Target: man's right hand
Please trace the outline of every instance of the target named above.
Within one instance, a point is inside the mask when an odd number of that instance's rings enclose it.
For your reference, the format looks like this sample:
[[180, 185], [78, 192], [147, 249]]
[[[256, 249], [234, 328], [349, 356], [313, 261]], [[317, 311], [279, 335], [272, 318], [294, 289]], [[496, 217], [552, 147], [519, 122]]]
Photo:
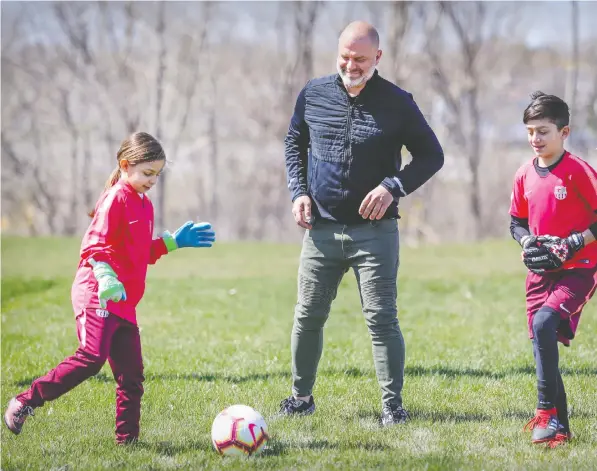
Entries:
[[311, 218], [312, 217], [311, 210], [312, 203], [310, 197], [305, 195], [299, 197], [294, 200], [293, 205], [292, 212], [295, 220], [298, 225], [306, 229], [312, 229]]

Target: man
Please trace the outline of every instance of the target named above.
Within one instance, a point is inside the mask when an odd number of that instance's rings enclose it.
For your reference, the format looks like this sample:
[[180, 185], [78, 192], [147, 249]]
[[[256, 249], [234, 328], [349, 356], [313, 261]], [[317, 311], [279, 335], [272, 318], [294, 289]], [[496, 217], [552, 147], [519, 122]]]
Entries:
[[[307, 229], [304, 237], [298, 276], [298, 296], [291, 339], [293, 384], [292, 395], [281, 403], [281, 414], [311, 414], [316, 410], [312, 392], [323, 343], [322, 330], [343, 274], [353, 267], [358, 282], [363, 311], [372, 340], [375, 369], [382, 392], [382, 425], [405, 423], [409, 416], [402, 406], [404, 363], [404, 341], [398, 324], [396, 303], [399, 250], [397, 220], [398, 199], [416, 190], [443, 166], [443, 153], [440, 144], [415, 103], [411, 95], [378, 75], [376, 68], [382, 55], [376, 28], [358, 20], [348, 25], [339, 37], [337, 65], [338, 74], [309, 81], [298, 97], [285, 142], [285, 150], [288, 184], [292, 197], [294, 217], [298, 225]], [[401, 171], [401, 150], [404, 144], [410, 152], [413, 161]]]

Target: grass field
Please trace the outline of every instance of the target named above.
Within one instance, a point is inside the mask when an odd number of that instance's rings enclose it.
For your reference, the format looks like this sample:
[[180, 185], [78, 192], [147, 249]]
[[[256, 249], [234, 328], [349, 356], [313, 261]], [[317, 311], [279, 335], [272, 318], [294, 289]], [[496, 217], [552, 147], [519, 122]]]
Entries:
[[[139, 307], [146, 375], [139, 445], [127, 448], [114, 446], [114, 384], [109, 367], [68, 394], [36, 410], [36, 416], [28, 420], [20, 436], [15, 437], [2, 426], [2, 470], [183, 469], [490, 469], [597, 469], [597, 299], [586, 307], [577, 338], [570, 349], [562, 349], [561, 364], [571, 406], [571, 424], [576, 440], [553, 451], [533, 445], [522, 427], [533, 413], [536, 398], [534, 368], [524, 312], [524, 271], [514, 241], [501, 241], [472, 246], [442, 246], [402, 250], [399, 283], [399, 316], [408, 351], [404, 397], [412, 422], [385, 430], [379, 427], [380, 395], [373, 368], [370, 341], [360, 310], [358, 293], [352, 272], [344, 278], [325, 330], [325, 345], [314, 395], [319, 410], [309, 418], [274, 418], [279, 403], [290, 391], [289, 340], [295, 297], [299, 245], [221, 244], [209, 250], [182, 250], [164, 258], [150, 270], [146, 295]], [[73, 352], [78, 344], [70, 301], [70, 287], [77, 261], [79, 240], [2, 238], [2, 404]], [[263, 455], [248, 459], [221, 459], [210, 445], [211, 421], [220, 410], [233, 403], [248, 404], [263, 413], [273, 437]]]

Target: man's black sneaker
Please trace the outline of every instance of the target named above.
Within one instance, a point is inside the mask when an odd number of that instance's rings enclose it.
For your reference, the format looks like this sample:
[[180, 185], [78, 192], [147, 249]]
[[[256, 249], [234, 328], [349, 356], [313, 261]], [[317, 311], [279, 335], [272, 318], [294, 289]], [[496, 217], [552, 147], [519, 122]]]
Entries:
[[382, 426], [387, 426], [397, 424], [403, 424], [409, 419], [409, 415], [405, 409], [398, 405], [394, 404], [385, 404], [382, 409], [381, 420]]
[[309, 402], [307, 402], [297, 399], [293, 396], [291, 396], [281, 401], [280, 406], [280, 415], [309, 415], [314, 413], [315, 409], [315, 404], [312, 396], [310, 397]]

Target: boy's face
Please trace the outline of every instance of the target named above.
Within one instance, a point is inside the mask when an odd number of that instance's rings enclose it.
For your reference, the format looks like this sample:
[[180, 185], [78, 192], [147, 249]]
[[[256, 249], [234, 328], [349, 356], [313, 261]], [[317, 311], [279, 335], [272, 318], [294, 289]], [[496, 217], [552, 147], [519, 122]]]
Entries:
[[568, 136], [570, 131], [569, 126], [564, 126], [562, 129], [558, 130], [556, 125], [552, 122], [546, 119], [539, 120], [530, 120], [526, 125], [528, 136], [528, 140], [537, 157], [545, 158], [549, 158], [560, 155], [563, 151], [563, 145], [564, 141]]

